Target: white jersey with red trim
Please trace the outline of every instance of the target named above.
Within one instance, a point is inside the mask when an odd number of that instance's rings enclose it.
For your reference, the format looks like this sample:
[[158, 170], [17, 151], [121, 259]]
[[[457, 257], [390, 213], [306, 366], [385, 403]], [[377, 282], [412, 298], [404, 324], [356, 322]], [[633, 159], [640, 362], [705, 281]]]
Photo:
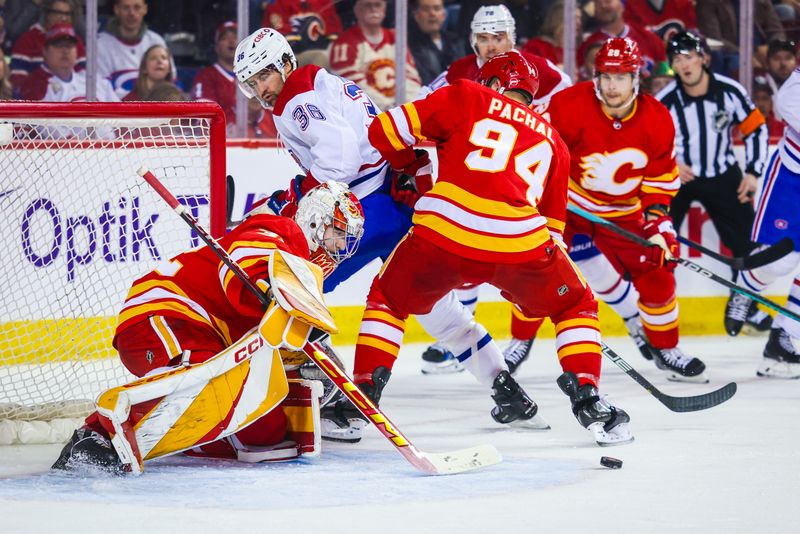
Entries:
[[[141, 59], [150, 46], [159, 45], [166, 47], [164, 39], [153, 31], [146, 30], [139, 42], [126, 42], [119, 39], [110, 33], [102, 32], [98, 35], [97, 44], [97, 68], [98, 76], [109, 80], [117, 94], [121, 99], [134, 88], [139, 72], [139, 67]], [[176, 73], [176, 68], [173, 61], [171, 70]]]
[[800, 68], [797, 68], [783, 84], [777, 96], [776, 106], [786, 124], [784, 135], [779, 146], [781, 161], [785, 167], [795, 173], [800, 174]]
[[352, 191], [359, 199], [381, 188], [390, 170], [388, 164], [370, 143], [368, 137], [368, 127], [380, 111], [371, 99], [355, 83], [336, 76], [317, 66], [308, 65], [291, 72], [273, 108], [274, 123], [282, 141], [305, 172], [320, 182], [331, 180], [347, 183]]

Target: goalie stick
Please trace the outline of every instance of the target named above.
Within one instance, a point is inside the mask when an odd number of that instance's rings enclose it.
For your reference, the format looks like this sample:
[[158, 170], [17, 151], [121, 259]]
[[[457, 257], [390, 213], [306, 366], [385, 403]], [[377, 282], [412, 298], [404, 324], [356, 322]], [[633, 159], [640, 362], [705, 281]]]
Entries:
[[679, 235], [677, 239], [682, 243], [705, 254], [714, 259], [732, 267], [734, 270], [748, 270], [757, 268], [779, 260], [793, 251], [794, 247], [792, 239], [787, 237], [782, 239], [776, 243], [754, 254], [744, 257], [729, 257], [709, 249], [689, 239]]
[[[794, 320], [800, 322], [800, 316], [780, 305], [746, 288], [740, 286], [685, 258], [678, 258], [674, 260], [679, 264], [696, 273], [712, 280], [732, 290], [759, 302], [781, 314]], [[606, 220], [572, 204], [568, 204], [567, 209], [589, 221], [602, 226], [640, 245], [648, 247], [657, 245], [638, 235], [622, 228], [610, 221]]]
[[709, 409], [726, 401], [733, 397], [737, 390], [737, 384], [732, 382], [716, 390], [702, 395], [682, 397], [675, 397], [664, 394], [659, 390], [620, 356], [604, 343], [602, 343], [602, 353], [613, 362], [629, 376], [671, 411], [678, 412], [691, 412]]
[[[427, 474], [440, 475], [453, 474], [472, 470], [496, 464], [503, 460], [499, 452], [493, 445], [485, 445], [468, 448], [446, 453], [429, 453], [418, 450], [390, 419], [368, 398], [339, 366], [320, 347], [317, 343], [323, 337], [314, 333], [326, 335], [323, 331], [315, 329], [311, 336], [317, 338], [313, 341], [309, 340], [303, 347], [303, 351], [356, 407], [379, 431], [413, 467]], [[199, 223], [191, 214], [163, 185], [153, 173], [143, 167], [136, 171], [197, 234], [258, 299], [265, 309], [272, 303], [272, 298], [260, 290], [249, 276]]]

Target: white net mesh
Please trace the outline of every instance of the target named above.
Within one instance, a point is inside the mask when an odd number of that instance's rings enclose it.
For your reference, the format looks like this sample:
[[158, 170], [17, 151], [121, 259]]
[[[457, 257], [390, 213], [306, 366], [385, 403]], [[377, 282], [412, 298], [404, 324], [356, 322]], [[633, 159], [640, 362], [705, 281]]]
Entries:
[[29, 120], [0, 113], [0, 141], [0, 280], [0, 419], [43, 420], [87, 415], [98, 392], [133, 378], [119, 363], [111, 343], [118, 313], [132, 281], [176, 253], [202, 244], [190, 229], [135, 172], [144, 165], [208, 228], [210, 223], [210, 118], [136, 119], [121, 117], [87, 120], [54, 118]]

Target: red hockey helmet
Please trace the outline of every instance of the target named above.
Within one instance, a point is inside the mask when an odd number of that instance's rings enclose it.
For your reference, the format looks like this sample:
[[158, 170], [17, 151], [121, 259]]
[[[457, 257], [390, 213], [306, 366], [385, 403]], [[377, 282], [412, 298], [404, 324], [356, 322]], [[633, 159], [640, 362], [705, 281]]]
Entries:
[[602, 45], [595, 58], [595, 73], [638, 73], [641, 67], [642, 61], [638, 46], [635, 41], [628, 38], [613, 37], [609, 39]]
[[539, 76], [535, 66], [531, 65], [518, 51], [513, 50], [496, 56], [485, 63], [479, 71], [477, 81], [484, 85], [488, 85], [494, 78], [498, 79], [503, 89], [501, 93], [511, 89], [527, 93], [532, 101], [536, 95], [539, 85]]

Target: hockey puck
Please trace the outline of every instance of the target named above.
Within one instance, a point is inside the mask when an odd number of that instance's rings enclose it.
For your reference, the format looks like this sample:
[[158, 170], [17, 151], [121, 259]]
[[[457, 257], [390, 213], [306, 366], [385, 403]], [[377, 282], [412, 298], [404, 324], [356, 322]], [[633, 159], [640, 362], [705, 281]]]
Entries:
[[613, 469], [621, 469], [623, 464], [622, 460], [613, 457], [603, 456], [600, 460], [600, 464], [605, 467]]

